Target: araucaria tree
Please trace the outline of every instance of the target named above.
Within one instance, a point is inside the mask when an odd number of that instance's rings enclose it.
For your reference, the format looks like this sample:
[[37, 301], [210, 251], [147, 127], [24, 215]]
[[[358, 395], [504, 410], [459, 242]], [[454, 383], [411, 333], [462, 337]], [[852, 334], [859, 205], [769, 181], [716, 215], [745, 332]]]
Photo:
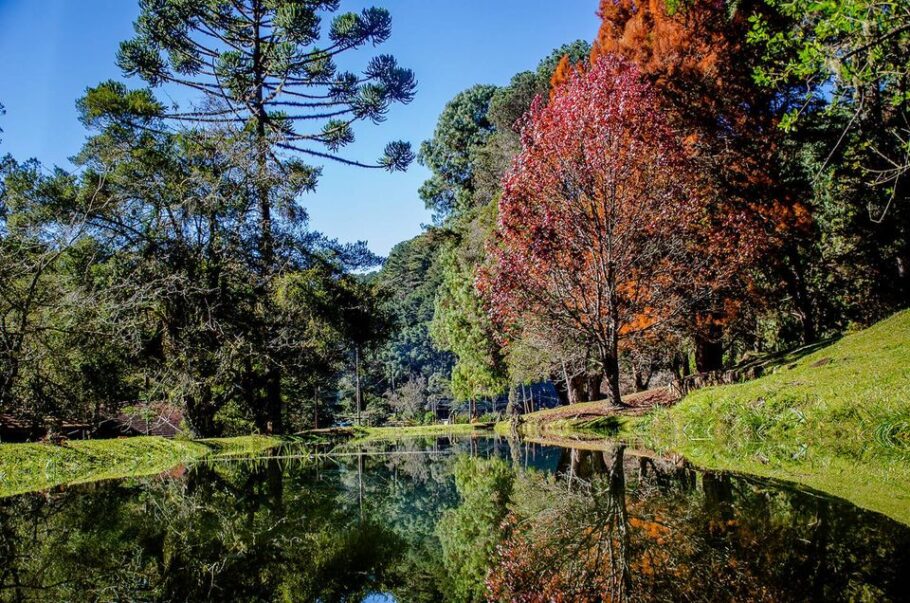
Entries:
[[[414, 159], [409, 143], [389, 142], [382, 157], [373, 164], [342, 156], [342, 148], [354, 141], [353, 125], [360, 121], [382, 122], [392, 104], [411, 102], [416, 86], [414, 75], [388, 54], [372, 57], [361, 74], [336, 69], [336, 57], [367, 45], [381, 45], [391, 34], [391, 17], [385, 9], [369, 8], [359, 13], [337, 14], [325, 32], [321, 20], [339, 10], [340, 0], [141, 0], [135, 38], [122, 43], [117, 62], [127, 76], [139, 76], [152, 87], [183, 88], [195, 99], [189, 106], [164, 106], [147, 90], [130, 91], [111, 81], [90, 90], [82, 102], [86, 121], [92, 125], [125, 123], [151, 129], [174, 128], [223, 129], [237, 133], [238, 145], [246, 149], [244, 159], [234, 167], [243, 172], [258, 215], [256, 225], [258, 281], [255, 287], [264, 324], [261, 337], [267, 347], [282, 348], [280, 328], [271, 328], [271, 316], [277, 316], [274, 294], [279, 275], [294, 268], [294, 258], [306, 253], [305, 213], [296, 202], [297, 196], [314, 189], [321, 169], [306, 162], [331, 160], [357, 167], [402, 170]], [[268, 352], [259, 366], [253, 366], [257, 392], [262, 392], [269, 430], [282, 431], [282, 361]]]
[[698, 231], [703, 208], [689, 185], [691, 172], [678, 141], [665, 120], [657, 96], [638, 68], [621, 57], [603, 56], [587, 70], [576, 69], [555, 89], [549, 104], [536, 103], [527, 116], [522, 135], [522, 149], [505, 181], [497, 235], [491, 245], [492, 265], [479, 284], [491, 302], [496, 318], [509, 326], [529, 317], [592, 351], [609, 385], [609, 396], [620, 404], [618, 352], [620, 339], [667, 326], [686, 311], [709, 260], [697, 251], [707, 233]]

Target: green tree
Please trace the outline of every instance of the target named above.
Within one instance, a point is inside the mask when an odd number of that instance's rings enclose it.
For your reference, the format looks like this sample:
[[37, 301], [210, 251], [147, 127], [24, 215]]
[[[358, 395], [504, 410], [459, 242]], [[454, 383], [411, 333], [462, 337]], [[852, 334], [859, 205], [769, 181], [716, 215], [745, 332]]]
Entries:
[[[891, 200], [897, 196], [899, 180], [910, 168], [910, 132], [906, 120], [910, 94], [910, 8], [902, 1], [845, 0], [824, 2], [811, 2], [807, 0], [765, 0], [767, 4], [789, 21], [789, 27], [780, 27], [768, 17], [757, 15], [751, 18], [750, 42], [764, 48], [766, 63], [755, 70], [758, 82], [771, 86], [792, 85], [794, 81], [800, 83], [800, 105], [793, 107], [782, 120], [782, 127], [789, 128], [814, 104], [831, 113], [845, 113], [851, 116], [845, 127], [846, 131], [857, 128], [864, 142], [875, 147], [882, 162], [881, 167], [869, 165], [867, 174], [872, 184], [889, 188], [890, 198], [884, 207], [876, 208], [881, 219], [886, 214]], [[881, 129], [887, 130], [885, 136], [877, 136]]]
[[783, 115], [779, 125], [786, 131], [790, 165], [815, 193], [811, 204], [816, 233], [804, 257], [809, 263], [807, 279], [814, 292], [815, 310], [823, 327], [836, 330], [844, 328], [849, 321], [871, 322], [906, 304], [910, 286], [910, 241], [907, 174], [910, 164], [910, 15], [906, 2], [854, 0], [819, 2], [765, 0], [771, 14], [753, 16], [749, 40], [762, 54], [762, 63], [756, 68], [755, 81], [780, 94]]
[[495, 221], [495, 204], [472, 212], [479, 215], [464, 228], [465, 238], [445, 251], [440, 259], [443, 276], [442, 283], [437, 293], [434, 318], [430, 328], [433, 339], [441, 348], [451, 351], [457, 358], [451, 377], [451, 388], [455, 399], [475, 402], [479, 398], [496, 396], [506, 388], [508, 381], [505, 362], [494, 325], [489, 317], [483, 300], [478, 296], [475, 288], [476, 270], [483, 260], [483, 245]]
[[484, 459], [462, 456], [456, 461], [455, 470], [456, 487], [461, 500], [457, 506], [444, 512], [436, 528], [442, 548], [443, 563], [448, 571], [446, 589], [449, 600], [461, 602], [481, 601], [486, 599], [485, 578], [501, 536], [501, 523], [506, 516], [515, 478], [513, 470], [504, 460], [497, 458]]
[[[121, 85], [110, 81], [89, 91], [82, 103], [86, 123], [128, 122], [158, 129], [162, 124], [226, 127], [236, 131], [247, 162], [237, 165], [248, 175], [250, 195], [255, 199], [258, 280], [256, 290], [264, 347], [282, 347], [281, 328], [270, 321], [275, 313], [269, 290], [288, 258], [276, 256], [276, 239], [296, 237], [301, 242], [300, 223], [306, 216], [296, 202], [300, 194], [314, 189], [320, 170], [301, 159], [335, 160], [352, 166], [404, 170], [414, 157], [407, 143], [391, 142], [378, 162], [369, 164], [340, 156], [340, 150], [354, 140], [352, 125], [360, 121], [382, 122], [392, 104], [411, 102], [415, 88], [413, 72], [399, 67], [391, 55], [375, 56], [360, 75], [336, 69], [335, 60], [341, 55], [370, 44], [386, 42], [391, 32], [391, 16], [383, 9], [373, 8], [336, 15], [324, 35], [321, 20], [339, 9], [339, 0], [305, 3], [288, 0], [218, 0], [202, 3], [179, 0], [141, 1], [135, 38], [122, 43], [117, 61], [127, 76], [137, 75], [153, 87], [177, 85], [198, 93], [198, 103], [189, 108], [169, 110], [155, 100], [150, 90], [128, 91]], [[267, 354], [263, 366], [251, 367], [257, 374], [269, 430], [283, 431], [282, 364], [272, 361], [274, 354]]]
[[451, 215], [471, 209], [473, 202], [474, 154], [487, 143], [495, 129], [486, 116], [497, 87], [489, 85], [476, 85], [460, 93], [447, 104], [438, 120], [433, 138], [422, 143], [418, 160], [432, 171], [432, 176], [421, 186], [419, 194], [429, 209], [433, 210], [435, 221], [441, 222]]
[[[421, 189], [421, 195], [441, 226], [435, 239], [442, 242], [438, 264], [442, 277], [436, 293], [435, 312], [430, 331], [437, 346], [454, 354], [457, 358], [451, 374], [452, 393], [457, 399], [475, 401], [478, 397], [495, 396], [503, 392], [510, 380], [496, 332], [474, 287], [477, 270], [485, 262], [487, 240], [495, 221], [495, 202], [501, 190], [501, 180], [520, 148], [519, 133], [522, 118], [537, 97], [547, 102], [551, 82], [558, 65], [565, 58], [573, 63], [585, 61], [591, 46], [581, 40], [556, 49], [540, 63], [536, 71], [518, 73], [506, 87], [474, 86], [457, 95], [446, 107], [440, 117], [433, 138], [421, 145], [420, 160], [434, 173]], [[566, 362], [556, 362], [563, 368]]]
[[109, 286], [103, 274], [92, 270], [95, 258], [106, 253], [102, 245], [83, 237], [86, 227], [85, 215], [77, 213], [62, 221], [53, 220], [56, 208], [78, 194], [79, 188], [73, 178], [61, 172], [46, 175], [35, 160], [20, 164], [8, 158], [2, 164], [0, 191], [0, 408], [31, 424], [36, 436], [45, 428], [55, 431], [64, 420], [97, 421], [103, 411], [115, 411], [121, 403], [135, 394], [135, 387], [128, 383], [128, 364], [132, 358], [125, 337], [106, 321], [111, 308], [103, 302], [103, 291]]
[[421, 377], [430, 382], [449, 377], [453, 363], [451, 353], [438, 349], [431, 339], [429, 332], [430, 324], [433, 319], [436, 293], [442, 281], [439, 257], [443, 250], [444, 234], [436, 229], [430, 229], [410, 240], [400, 243], [393, 248], [376, 277], [378, 286], [382, 288], [387, 305], [395, 320], [395, 327], [387, 344], [382, 352], [383, 374], [391, 390], [395, 391], [400, 384]]

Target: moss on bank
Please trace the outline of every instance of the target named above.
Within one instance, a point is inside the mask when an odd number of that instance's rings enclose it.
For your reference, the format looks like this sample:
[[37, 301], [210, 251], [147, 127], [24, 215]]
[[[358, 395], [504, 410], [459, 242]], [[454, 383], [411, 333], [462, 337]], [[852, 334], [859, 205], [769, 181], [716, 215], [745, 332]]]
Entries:
[[206, 457], [254, 453], [278, 446], [283, 440], [262, 436], [243, 436], [245, 437], [202, 440], [186, 440], [145, 437], [103, 440], [69, 441], [64, 445], [40, 444], [0, 444], [0, 497], [45, 489], [64, 484], [74, 484], [109, 479], [146, 476], [164, 472], [178, 465]]

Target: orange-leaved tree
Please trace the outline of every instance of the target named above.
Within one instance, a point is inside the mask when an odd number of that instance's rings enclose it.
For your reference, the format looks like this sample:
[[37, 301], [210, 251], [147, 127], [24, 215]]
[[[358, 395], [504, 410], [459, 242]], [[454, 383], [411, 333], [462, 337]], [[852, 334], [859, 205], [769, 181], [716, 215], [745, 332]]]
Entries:
[[811, 218], [802, 203], [808, 192], [783, 181], [780, 169], [778, 116], [787, 100], [786, 89], [775, 91], [758, 86], [753, 76], [761, 58], [747, 40], [751, 17], [759, 15], [772, 27], [777, 17], [769, 4], [759, 0], [747, 0], [733, 4], [720, 0], [602, 0], [599, 13], [603, 21], [591, 54], [594, 63], [602, 56], [622, 56], [636, 64], [659, 92], [670, 126], [684, 137], [686, 154], [696, 165], [697, 187], [711, 209], [707, 218], [717, 227], [736, 225], [714, 240], [717, 253], [724, 254], [740, 278], [734, 279], [714, 278], [715, 290], [691, 315], [689, 326], [696, 343], [696, 359], [699, 370], [719, 369], [722, 361], [721, 333], [724, 327], [744, 307], [758, 303], [770, 293], [755, 286], [753, 275], [763, 273], [765, 282], [782, 282], [795, 304], [808, 340], [815, 337], [814, 325], [795, 249], [811, 225]]
[[492, 261], [477, 283], [491, 305], [495, 319], [507, 328], [529, 318], [595, 352], [614, 403], [620, 404], [618, 348], [620, 340], [645, 331], [668, 327], [691, 309], [704, 287], [703, 276], [717, 277], [716, 256], [703, 252], [711, 232], [704, 230], [706, 209], [693, 184], [692, 166], [664, 116], [656, 91], [633, 63], [617, 56], [603, 57], [586, 70], [572, 70], [546, 106], [537, 101], [527, 116], [522, 135], [522, 149], [505, 180], [498, 228], [489, 250]]

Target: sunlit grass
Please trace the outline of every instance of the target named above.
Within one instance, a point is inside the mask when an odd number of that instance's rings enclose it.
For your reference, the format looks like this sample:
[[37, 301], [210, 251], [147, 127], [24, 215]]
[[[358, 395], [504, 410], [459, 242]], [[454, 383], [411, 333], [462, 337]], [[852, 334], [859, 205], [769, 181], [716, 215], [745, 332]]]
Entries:
[[272, 448], [281, 443], [280, 439], [260, 436], [203, 440], [187, 440], [143, 437], [103, 440], [69, 441], [64, 445], [42, 444], [0, 444], [0, 497], [45, 489], [60, 485], [159, 474], [179, 465], [209, 456], [249, 454]]
[[633, 423], [632, 430], [655, 448], [682, 453], [694, 463], [709, 468], [734, 470], [795, 481], [833, 494], [910, 524], [910, 311], [904, 311], [862, 332], [855, 333], [755, 381], [695, 391], [673, 408], [658, 410]]
[[367, 440], [390, 440], [431, 436], [463, 435], [492, 433], [493, 425], [489, 424], [479, 424], [460, 423], [447, 425], [441, 424], [410, 426], [388, 427], [372, 427], [356, 428], [355, 433], [358, 441]]

